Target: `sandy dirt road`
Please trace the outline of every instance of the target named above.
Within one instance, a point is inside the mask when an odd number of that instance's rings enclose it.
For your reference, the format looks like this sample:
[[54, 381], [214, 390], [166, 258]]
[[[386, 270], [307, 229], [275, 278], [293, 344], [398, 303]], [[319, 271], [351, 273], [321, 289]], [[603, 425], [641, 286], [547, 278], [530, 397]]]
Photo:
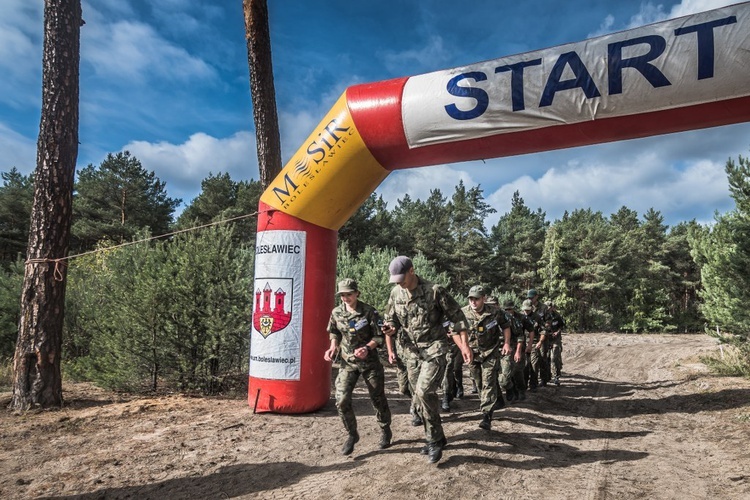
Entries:
[[[362, 381], [357, 387], [355, 403], [361, 438], [350, 458], [339, 455], [344, 433], [332, 400], [322, 411], [304, 415], [253, 414], [245, 400], [172, 396], [135, 398], [106, 392], [81, 383], [65, 385], [65, 409], [18, 415], [0, 410], [0, 498], [167, 499], [256, 498], [374, 498], [663, 499], [750, 499], [750, 380], [710, 376], [699, 357], [720, 352], [714, 339], [701, 335], [570, 334], [564, 338], [564, 375], [561, 386], [541, 388], [524, 402], [512, 404], [497, 413], [490, 433], [479, 428], [478, 400], [475, 394], [453, 403], [453, 411], [443, 417], [449, 443], [439, 464], [429, 464], [419, 452], [423, 442], [423, 430], [412, 427], [406, 398], [397, 394], [394, 369], [387, 368], [388, 396], [394, 416], [394, 444], [387, 450], [377, 449], [379, 433]], [[2, 392], [0, 404], [6, 407], [11, 394]]]

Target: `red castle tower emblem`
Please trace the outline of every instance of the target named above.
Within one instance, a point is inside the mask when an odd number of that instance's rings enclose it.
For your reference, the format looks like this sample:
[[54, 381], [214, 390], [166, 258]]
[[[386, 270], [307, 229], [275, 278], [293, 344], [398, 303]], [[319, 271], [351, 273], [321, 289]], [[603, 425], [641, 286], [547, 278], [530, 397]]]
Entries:
[[253, 315], [253, 327], [265, 338], [273, 333], [283, 329], [290, 323], [292, 314], [291, 311], [285, 312], [285, 301], [287, 293], [282, 288], [278, 288], [273, 294], [273, 300], [271, 296], [272, 292], [271, 285], [267, 282], [263, 290], [257, 289], [255, 293], [255, 309]]

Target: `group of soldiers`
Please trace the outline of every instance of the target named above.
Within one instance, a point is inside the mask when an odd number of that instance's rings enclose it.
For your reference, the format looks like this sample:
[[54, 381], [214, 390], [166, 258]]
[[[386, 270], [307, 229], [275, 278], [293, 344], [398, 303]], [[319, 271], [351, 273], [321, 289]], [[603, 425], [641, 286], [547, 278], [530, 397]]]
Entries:
[[[389, 265], [390, 282], [394, 284], [382, 319], [373, 307], [359, 300], [360, 293], [355, 279], [344, 279], [338, 283], [338, 295], [341, 301], [332, 311], [328, 327], [330, 345], [323, 358], [331, 362], [339, 355], [340, 365], [335, 385], [336, 406], [348, 435], [341, 450], [344, 455], [350, 455], [359, 439], [356, 420], [352, 407], [352, 392], [361, 374], [368, 389], [381, 431], [380, 449], [389, 448], [392, 439], [391, 414], [385, 394], [384, 369], [377, 353], [379, 347], [386, 346], [389, 363], [397, 365], [400, 392], [411, 397], [410, 411], [413, 426], [424, 426], [426, 443], [421, 451], [432, 464], [438, 462], [447, 443], [439, 411], [449, 411], [452, 399], [463, 397], [463, 365], [467, 364], [474, 391], [479, 393], [481, 420], [478, 427], [490, 431], [494, 411], [506, 406], [503, 390], [508, 401], [526, 399], [526, 390], [533, 391], [549, 383], [559, 385], [562, 366], [562, 330], [565, 323], [552, 302], [542, 303], [535, 289], [529, 290], [519, 312], [513, 300], [505, 301], [502, 309], [481, 285], [473, 286], [468, 293], [468, 305], [462, 308], [443, 286], [429, 282], [417, 275], [410, 258], [398, 255]], [[442, 399], [437, 393], [442, 387]]]

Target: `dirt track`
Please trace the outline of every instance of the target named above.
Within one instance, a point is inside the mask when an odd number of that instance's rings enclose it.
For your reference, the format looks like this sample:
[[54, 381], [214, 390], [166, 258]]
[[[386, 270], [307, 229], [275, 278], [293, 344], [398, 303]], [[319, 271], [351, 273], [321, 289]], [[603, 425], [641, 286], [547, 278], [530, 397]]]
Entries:
[[[344, 435], [332, 401], [321, 411], [304, 416], [253, 414], [244, 400], [190, 398], [181, 396], [128, 399], [81, 384], [65, 386], [66, 409], [19, 416], [0, 410], [0, 498], [158, 498], [162, 499], [249, 498], [468, 498], [699, 499], [750, 498], [750, 380], [709, 376], [697, 357], [719, 351], [714, 339], [700, 335], [644, 335], [584, 334], [565, 336], [563, 385], [543, 388], [525, 401], [499, 411], [489, 433], [478, 428], [477, 395], [454, 402], [454, 411], [443, 418], [449, 444], [439, 465], [430, 464], [418, 453], [424, 441], [421, 429], [411, 427], [407, 399], [396, 394], [394, 371], [388, 367], [389, 399], [394, 415], [394, 445], [388, 450], [377, 450], [378, 429], [362, 383], [358, 384], [355, 406], [362, 438], [349, 458], [339, 454]], [[11, 395], [2, 392], [0, 402], [5, 407]]]

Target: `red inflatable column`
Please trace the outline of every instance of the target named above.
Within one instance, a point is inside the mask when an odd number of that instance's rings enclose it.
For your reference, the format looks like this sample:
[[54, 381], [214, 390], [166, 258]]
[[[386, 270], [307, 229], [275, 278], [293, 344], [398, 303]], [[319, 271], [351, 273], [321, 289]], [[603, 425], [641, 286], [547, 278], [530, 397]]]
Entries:
[[248, 402], [260, 412], [301, 413], [317, 410], [326, 404], [330, 395], [331, 364], [322, 358], [330, 343], [326, 329], [335, 297], [337, 231], [367, 198], [388, 173], [375, 159], [365, 145], [350, 114], [344, 94], [329, 113], [263, 193], [260, 202], [256, 246], [253, 317], [251, 335]]
[[259, 208], [256, 248], [253, 316], [250, 349], [250, 364], [248, 402], [257, 412], [302, 413], [317, 410], [326, 404], [330, 395], [331, 364], [323, 360], [323, 354], [330, 344], [326, 330], [329, 315], [333, 307], [336, 270], [337, 231], [320, 227], [274, 209], [261, 202]]

